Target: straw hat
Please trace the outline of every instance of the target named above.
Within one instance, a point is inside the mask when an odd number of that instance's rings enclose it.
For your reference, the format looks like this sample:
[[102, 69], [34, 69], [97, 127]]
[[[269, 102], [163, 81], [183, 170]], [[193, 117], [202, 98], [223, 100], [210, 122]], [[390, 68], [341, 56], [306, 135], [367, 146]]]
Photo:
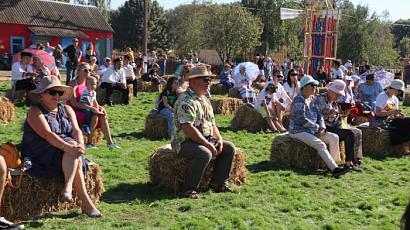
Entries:
[[49, 89], [55, 87], [59, 87], [61, 91], [64, 91], [64, 93], [60, 98], [61, 101], [64, 101], [68, 99], [72, 96], [73, 90], [71, 87], [62, 85], [61, 84], [60, 80], [55, 76], [45, 76], [41, 79], [40, 83], [37, 88], [29, 92], [29, 96], [31, 100], [36, 101], [40, 100], [39, 94], [43, 93]]
[[201, 77], [212, 77], [216, 76], [209, 72], [208, 69], [206, 65], [198, 65], [191, 68], [191, 69], [189, 73], [188, 73], [186, 78], [189, 80]]

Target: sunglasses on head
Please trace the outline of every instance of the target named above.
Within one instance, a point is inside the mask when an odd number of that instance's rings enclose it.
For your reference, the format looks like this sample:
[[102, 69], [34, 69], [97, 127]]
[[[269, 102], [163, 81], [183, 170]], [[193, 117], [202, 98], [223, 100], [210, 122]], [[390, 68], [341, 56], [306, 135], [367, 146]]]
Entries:
[[92, 70], [90, 69], [85, 68], [84, 67], [83, 72], [89, 73], [87, 72], [92, 72]]
[[64, 91], [57, 90], [53, 90], [49, 89], [48, 91], [47, 89], [48, 94], [52, 96], [56, 96], [58, 93], [59, 96], [63, 96], [64, 95]]

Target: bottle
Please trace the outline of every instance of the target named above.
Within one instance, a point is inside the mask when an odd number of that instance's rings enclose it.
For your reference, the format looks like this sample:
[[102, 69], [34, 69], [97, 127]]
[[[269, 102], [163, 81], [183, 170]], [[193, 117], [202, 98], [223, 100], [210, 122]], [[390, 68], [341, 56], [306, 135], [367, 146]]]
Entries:
[[24, 160], [23, 166], [21, 170], [24, 172], [31, 169], [32, 168], [32, 164], [31, 159], [30, 157], [25, 157]]

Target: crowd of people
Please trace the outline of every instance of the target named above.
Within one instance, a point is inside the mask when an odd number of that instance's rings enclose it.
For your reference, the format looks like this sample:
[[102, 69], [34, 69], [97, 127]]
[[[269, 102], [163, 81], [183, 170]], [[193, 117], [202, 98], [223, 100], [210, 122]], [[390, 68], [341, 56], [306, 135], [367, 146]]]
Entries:
[[[93, 46], [88, 47], [85, 54], [86, 63], [81, 60], [83, 55], [78, 45], [78, 39], [73, 39], [73, 43], [64, 49], [47, 44], [43, 47], [36, 47], [54, 56], [58, 67], [63, 55], [67, 56], [67, 86], [62, 85], [55, 71], [42, 64], [42, 60], [29, 52], [21, 52], [21, 61], [13, 64], [12, 71], [12, 86], [14, 90], [27, 90], [31, 104], [24, 127], [21, 153], [23, 158], [28, 159], [32, 162], [32, 168], [27, 171], [30, 175], [43, 178], [58, 177], [64, 178], [65, 184], [60, 196], [61, 201], [72, 202], [73, 188], [82, 202], [81, 210], [90, 217], [101, 217], [100, 213], [90, 199], [85, 188], [83, 171], [88, 162], [83, 156], [86, 148], [96, 148], [91, 142], [93, 135], [97, 128], [102, 128], [109, 149], [122, 149], [112, 139], [106, 111], [96, 100], [97, 87], [106, 89], [105, 104], [112, 106], [112, 96], [114, 89], [123, 93], [123, 103], [128, 104], [128, 85], [132, 85], [134, 96], [138, 95], [138, 80], [150, 82], [159, 89], [163, 86], [156, 103], [158, 112], [167, 118], [167, 133], [174, 151], [181, 156], [192, 160], [186, 171], [182, 195], [194, 199], [199, 197], [197, 190], [204, 171], [211, 159], [215, 159], [215, 168], [210, 187], [214, 192], [231, 192], [227, 183], [235, 150], [234, 144], [223, 139], [218, 130], [210, 101], [209, 87], [214, 76], [210, 66], [200, 62], [194, 53], [177, 68], [175, 76], [164, 79], [167, 57], [165, 53], [153, 51], [148, 58], [143, 58], [141, 53], [136, 54], [128, 47], [123, 57], [116, 57], [113, 61], [108, 56], [99, 67]], [[350, 171], [363, 171], [359, 166], [362, 162], [362, 138], [360, 129], [343, 127], [342, 122], [345, 117], [352, 125], [369, 121], [371, 126], [389, 129], [392, 144], [397, 145], [410, 140], [407, 130], [410, 126], [410, 119], [405, 118], [399, 107], [397, 96], [403, 91], [406, 85], [401, 79], [394, 79], [384, 90], [375, 79], [374, 73], [368, 73], [364, 83], [358, 75], [360, 71], [370, 71], [370, 67], [366, 61], [361, 68], [354, 68], [349, 60], [343, 66], [339, 60], [333, 61], [332, 72], [327, 72], [322, 65], [314, 76], [306, 75], [302, 67], [292, 60], [283, 65], [278, 65], [273, 59], [258, 54], [254, 61], [260, 72], [254, 81], [247, 75], [245, 66], [238, 65], [239, 71], [233, 76], [234, 63], [225, 63], [220, 74], [220, 83], [227, 89], [237, 89], [243, 101], [259, 112], [266, 121], [271, 131], [280, 133], [289, 132], [290, 136], [301, 141], [314, 148], [336, 178]], [[346, 161], [344, 166], [336, 165], [340, 160], [339, 140], [345, 142]], [[286, 113], [290, 118], [288, 130], [283, 126], [283, 118]], [[258, 94], [254, 86], [263, 82], [264, 86]], [[318, 87], [325, 87], [327, 92], [319, 94]], [[88, 143], [83, 143], [83, 134], [88, 136]], [[148, 67], [147, 72], [143, 72], [145, 63]], [[4, 219], [5, 223], [13, 224]]]

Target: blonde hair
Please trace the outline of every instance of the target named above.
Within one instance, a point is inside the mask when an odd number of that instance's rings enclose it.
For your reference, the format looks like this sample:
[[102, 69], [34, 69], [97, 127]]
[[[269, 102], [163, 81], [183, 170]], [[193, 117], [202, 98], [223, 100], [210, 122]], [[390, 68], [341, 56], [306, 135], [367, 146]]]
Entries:
[[80, 62], [77, 67], [77, 73], [81, 70], [85, 68], [86, 68], [87, 64], [89, 67], [89, 64], [85, 62]]
[[94, 77], [90, 77], [92, 76], [86, 78], [86, 85], [93, 84], [91, 83], [97, 82], [97, 79]]

